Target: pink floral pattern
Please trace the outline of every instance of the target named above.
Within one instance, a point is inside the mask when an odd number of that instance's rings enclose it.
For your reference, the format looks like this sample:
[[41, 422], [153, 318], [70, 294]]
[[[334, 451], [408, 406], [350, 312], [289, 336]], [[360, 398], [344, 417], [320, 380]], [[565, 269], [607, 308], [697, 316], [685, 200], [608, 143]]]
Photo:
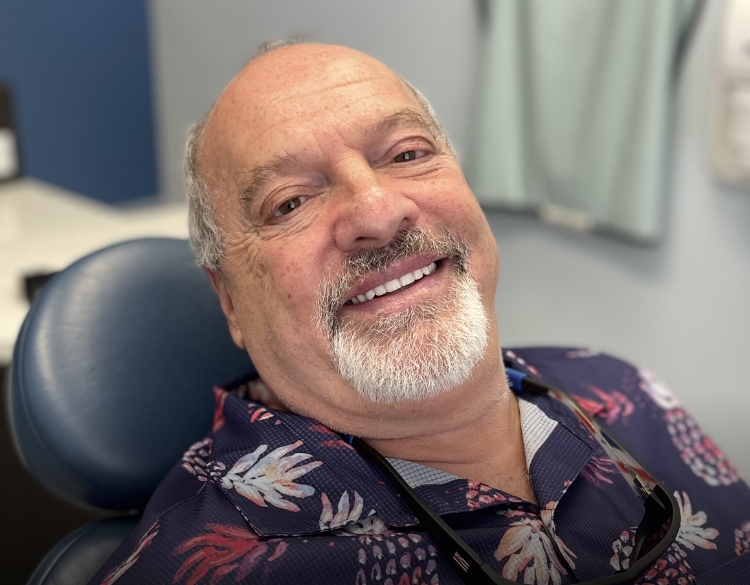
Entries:
[[392, 533], [385, 535], [377, 535], [359, 536], [360, 547], [356, 556], [360, 567], [355, 577], [354, 585], [438, 585], [437, 558], [439, 553], [433, 545], [426, 543], [420, 534], [405, 534]]
[[585, 349], [573, 350], [566, 352], [565, 357], [569, 359], [582, 359], [595, 357], [601, 355], [600, 351], [588, 348], [590, 349]]
[[735, 542], [735, 554], [740, 555], [747, 554], [750, 550], [750, 520], [747, 520], [734, 530]]
[[505, 355], [514, 360], [519, 364], [526, 368], [531, 374], [537, 377], [541, 377], [539, 372], [533, 365], [529, 364], [521, 357], [511, 350], [506, 350]]
[[672, 545], [667, 553], [666, 558], [662, 557], [636, 582], [636, 585], [686, 585], [696, 582], [696, 578], [687, 559], [687, 554], [678, 546]]
[[585, 387], [598, 396], [600, 400], [598, 401], [590, 398], [574, 395], [573, 397], [579, 405], [587, 411], [592, 416], [602, 419], [609, 424], [626, 419], [634, 412], [635, 408], [631, 400], [624, 394], [616, 390], [605, 391], [594, 386], [588, 385]]
[[173, 555], [191, 554], [181, 565], [173, 577], [173, 582], [177, 583], [185, 580], [186, 585], [196, 585], [205, 577], [209, 578], [208, 583], [215, 585], [227, 575], [231, 575], [236, 583], [241, 581], [257, 567], [261, 559], [271, 562], [283, 555], [287, 548], [287, 543], [279, 538], [261, 541], [259, 537], [245, 528], [232, 525], [213, 523], [207, 525], [204, 533], [187, 540], [174, 549]]
[[732, 485], [740, 480], [738, 472], [731, 462], [727, 459], [719, 447], [703, 431], [694, 418], [681, 408], [675, 408], [665, 413], [667, 428], [674, 445], [679, 451], [681, 458], [694, 474], [711, 486]]
[[592, 456], [588, 463], [584, 467], [581, 471], [580, 477], [589, 483], [599, 487], [606, 483], [612, 485], [613, 481], [609, 476], [616, 472], [614, 464], [610, 458], [605, 456]]
[[255, 403], [250, 403], [248, 407], [248, 412], [250, 415], [250, 422], [254, 423], [258, 421], [268, 420], [274, 416], [268, 409]]
[[740, 481], [739, 475], [732, 463], [727, 459], [721, 450], [706, 434], [694, 418], [681, 407], [679, 401], [665, 383], [647, 370], [638, 369], [639, 387], [663, 413], [664, 419], [673, 444], [679, 452], [682, 459], [695, 475], [711, 486], [728, 486]]
[[621, 532], [620, 537], [612, 543], [613, 556], [610, 559], [610, 564], [616, 572], [623, 571], [629, 569], [632, 555], [634, 548], [634, 540], [633, 536], [634, 532], [626, 530]]
[[213, 389], [215, 403], [212, 430], [213, 434], [217, 432], [226, 424], [224, 413], [224, 408], [225, 402], [229, 394], [224, 390], [216, 386]]
[[477, 509], [483, 506], [505, 501], [507, 499], [503, 494], [491, 487], [481, 483], [477, 483], [470, 481], [468, 483], [468, 489], [465, 494], [467, 507], [470, 509]]

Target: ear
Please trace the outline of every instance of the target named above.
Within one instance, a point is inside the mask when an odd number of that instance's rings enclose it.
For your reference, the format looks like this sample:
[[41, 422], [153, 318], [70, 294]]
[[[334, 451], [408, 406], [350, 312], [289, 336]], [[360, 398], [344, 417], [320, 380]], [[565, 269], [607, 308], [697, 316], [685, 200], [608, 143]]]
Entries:
[[246, 347], [237, 320], [232, 301], [225, 278], [219, 271], [214, 271], [204, 268], [204, 270], [208, 276], [214, 289], [218, 296], [222, 310], [227, 320], [230, 333], [235, 344], [241, 349], [246, 350]]

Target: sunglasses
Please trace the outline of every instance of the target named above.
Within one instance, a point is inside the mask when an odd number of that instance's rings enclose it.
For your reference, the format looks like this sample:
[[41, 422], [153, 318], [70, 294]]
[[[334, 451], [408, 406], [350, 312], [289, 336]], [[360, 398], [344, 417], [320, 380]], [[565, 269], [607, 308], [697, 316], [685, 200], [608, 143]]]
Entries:
[[[616, 572], [609, 576], [584, 582], [585, 585], [631, 585], [647, 571], [667, 550], [676, 538], [680, 525], [680, 510], [676, 499], [621, 445], [569, 396], [560, 390], [532, 378], [506, 364], [506, 371], [511, 389], [518, 394], [533, 394], [551, 396], [566, 405], [598, 442], [644, 505], [644, 516], [636, 530], [631, 564], [628, 569]], [[435, 545], [449, 562], [463, 582], [468, 585], [516, 585], [516, 582], [505, 579], [486, 563], [480, 557], [406, 482], [382, 455], [360, 438], [347, 435], [348, 442], [366, 459], [373, 463], [395, 487], [431, 538]], [[644, 544], [668, 524], [668, 528], [657, 544], [644, 553]]]

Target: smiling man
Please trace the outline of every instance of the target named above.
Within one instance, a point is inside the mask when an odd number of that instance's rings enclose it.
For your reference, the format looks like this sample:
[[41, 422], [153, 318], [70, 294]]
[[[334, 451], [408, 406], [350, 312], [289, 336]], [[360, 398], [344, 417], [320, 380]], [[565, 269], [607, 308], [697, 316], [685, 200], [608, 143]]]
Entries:
[[[750, 493], [730, 465], [663, 386], [649, 374], [613, 358], [586, 351], [550, 349], [501, 352], [493, 303], [500, 261], [494, 239], [439, 122], [423, 97], [382, 63], [351, 49], [322, 44], [271, 44], [235, 78], [190, 136], [185, 175], [191, 208], [191, 242], [218, 295], [235, 343], [250, 353], [258, 373], [217, 391], [213, 434], [192, 446], [156, 493], [139, 526], [92, 582], [129, 583], [460, 583], [464, 557], [454, 563], [435, 548], [436, 540], [384, 473], [353, 450], [347, 439], [354, 435], [385, 456], [407, 484], [469, 544], [498, 580], [560, 584], [603, 578], [636, 564], [649, 551], [659, 551], [642, 570], [644, 583], [679, 584], [703, 575], [746, 575], [749, 569]], [[675, 494], [674, 545], [652, 525], [649, 542], [640, 543], [644, 505], [631, 488], [641, 485], [597, 434], [583, 410], [613, 430]], [[505, 362], [519, 372], [551, 383], [574, 394], [582, 410], [543, 393], [517, 398], [507, 383]]]
[[[290, 410], [319, 421], [335, 430], [380, 439], [376, 445], [386, 454], [398, 454], [454, 472], [506, 488], [508, 469], [518, 472], [514, 489], [530, 497], [516, 404], [505, 382], [494, 313], [494, 295], [498, 272], [498, 252], [486, 219], [466, 183], [442, 128], [414, 91], [381, 63], [349, 49], [317, 45], [301, 45], [277, 50], [258, 59], [242, 72], [217, 102], [203, 130], [195, 164], [218, 195], [216, 231], [222, 234], [221, 255], [204, 263], [218, 293], [235, 342], [249, 351], [264, 381]], [[468, 440], [476, 434], [514, 445], [515, 449], [490, 451]]]

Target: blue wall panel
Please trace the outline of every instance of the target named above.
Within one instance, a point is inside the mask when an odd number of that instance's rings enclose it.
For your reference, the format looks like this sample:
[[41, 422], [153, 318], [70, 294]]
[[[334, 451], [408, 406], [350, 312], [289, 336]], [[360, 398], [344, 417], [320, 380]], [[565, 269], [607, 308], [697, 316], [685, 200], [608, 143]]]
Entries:
[[15, 118], [20, 142], [23, 173], [107, 202], [116, 202], [156, 194], [157, 188], [146, 0], [107, 2], [99, 0], [0, 0], [0, 82], [9, 83], [14, 94]]

